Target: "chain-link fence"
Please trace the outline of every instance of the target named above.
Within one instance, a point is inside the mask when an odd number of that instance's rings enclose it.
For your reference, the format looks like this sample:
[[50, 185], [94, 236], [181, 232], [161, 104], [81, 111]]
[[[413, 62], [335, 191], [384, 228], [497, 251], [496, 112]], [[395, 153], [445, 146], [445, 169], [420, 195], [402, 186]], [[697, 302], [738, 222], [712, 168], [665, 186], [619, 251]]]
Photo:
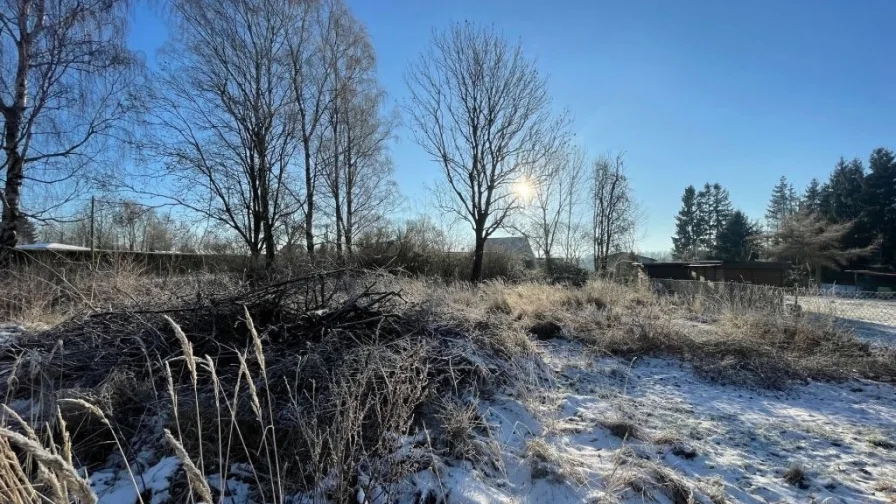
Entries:
[[790, 316], [799, 315], [831, 318], [866, 339], [896, 344], [896, 293], [849, 290], [838, 288], [785, 288], [752, 284], [653, 279], [652, 284], [655, 291], [674, 296], [696, 311], [707, 314], [719, 314], [725, 312], [757, 312], [770, 316]]

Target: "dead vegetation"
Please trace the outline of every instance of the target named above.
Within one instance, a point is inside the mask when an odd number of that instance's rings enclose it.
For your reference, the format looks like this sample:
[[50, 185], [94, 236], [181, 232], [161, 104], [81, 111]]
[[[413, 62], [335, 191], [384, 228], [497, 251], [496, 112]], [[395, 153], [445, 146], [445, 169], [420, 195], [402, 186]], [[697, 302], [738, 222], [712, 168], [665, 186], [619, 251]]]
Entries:
[[[480, 320], [492, 320], [502, 326], [522, 328], [542, 339], [564, 336], [581, 341], [600, 354], [624, 357], [663, 356], [674, 357], [691, 363], [699, 373], [710, 379], [733, 384], [775, 389], [785, 388], [791, 383], [808, 379], [843, 379], [855, 376], [884, 381], [896, 380], [896, 350], [870, 346], [830, 319], [789, 316], [765, 310], [768, 299], [758, 297], [713, 296], [714, 315], [709, 323], [696, 324], [687, 321], [700, 304], [699, 298], [693, 296], [682, 301], [675, 297], [654, 295], [644, 287], [593, 281], [580, 289], [536, 284], [508, 285], [492, 283], [480, 289], [478, 298], [466, 293], [458, 298], [460, 304], [469, 306], [471, 315]], [[732, 300], [726, 309], [725, 299]], [[750, 304], [754, 297], [758, 304]]]
[[[886, 380], [896, 378], [896, 359], [891, 351], [870, 347], [831, 324], [801, 318], [769, 317], [737, 309], [696, 330], [684, 323], [691, 308], [641, 288], [600, 281], [578, 287], [491, 282], [477, 287], [353, 270], [335, 270], [291, 277], [255, 286], [240, 281], [204, 288], [182, 281], [175, 295], [159, 296], [167, 287], [153, 287], [138, 296], [132, 283], [129, 296], [114, 296], [90, 309], [76, 303], [38, 305], [53, 317], [68, 318], [47, 330], [27, 332], [11, 346], [0, 348], [0, 386], [6, 404], [20, 405], [26, 421], [16, 421], [11, 410], [3, 416], [0, 450], [8, 455], [0, 468], [0, 491], [14, 503], [79, 500], [90, 503], [81, 469], [93, 470], [117, 459], [121, 464], [162, 446], [181, 461], [180, 484], [173, 485], [174, 501], [215, 500], [220, 491], [209, 484], [209, 475], [229, 475], [238, 466], [260, 501], [281, 502], [289, 495], [303, 494], [317, 500], [345, 501], [362, 494], [386, 498], [406, 476], [439, 465], [438, 458], [466, 460], [477, 466], [489, 465], [501, 448], [492, 442], [477, 399], [501, 390], [526, 391], [541, 374], [538, 339], [565, 338], [578, 340], [597, 355], [674, 357], [688, 362], [707, 379], [777, 389], [804, 378], [839, 379], [855, 376]], [[624, 446], [608, 486], [644, 495], [660, 493], [674, 502], [689, 502], [698, 494], [713, 496], [710, 490], [691, 487], [670, 470], [643, 460]], [[582, 485], [583, 472], [538, 438], [529, 441], [524, 452], [535, 474]], [[687, 459], [698, 456], [677, 434], [652, 435], [631, 418], [600, 423], [623, 442], [646, 440], [669, 444], [672, 455]]]
[[[342, 501], [362, 488], [369, 494], [388, 492], [389, 486], [428, 463], [416, 450], [421, 441], [408, 441], [417, 433], [426, 404], [443, 397], [474, 396], [512, 377], [507, 358], [494, 355], [456, 327], [445, 326], [430, 318], [426, 309], [403, 297], [392, 279], [345, 270], [303, 276], [256, 288], [187, 303], [161, 302], [152, 307], [97, 312], [75, 317], [48, 330], [22, 338], [14, 347], [3, 350], [4, 398], [43, 405], [28, 421], [42, 432], [59, 431], [61, 421], [68, 423], [78, 467], [94, 469], [114, 455], [126, 460], [156, 441], [162, 435], [181, 461], [194, 495], [203, 499], [210, 490], [189, 474], [227, 474], [233, 464], [249, 464], [259, 500], [281, 502], [285, 495], [301, 492]], [[55, 401], [68, 396], [96, 408], [102, 415], [90, 414]], [[449, 425], [446, 430], [458, 440], [465, 424]], [[460, 453], [470, 450], [458, 441], [451, 447]], [[165, 420], [161, 426], [150, 421], [153, 414]]]

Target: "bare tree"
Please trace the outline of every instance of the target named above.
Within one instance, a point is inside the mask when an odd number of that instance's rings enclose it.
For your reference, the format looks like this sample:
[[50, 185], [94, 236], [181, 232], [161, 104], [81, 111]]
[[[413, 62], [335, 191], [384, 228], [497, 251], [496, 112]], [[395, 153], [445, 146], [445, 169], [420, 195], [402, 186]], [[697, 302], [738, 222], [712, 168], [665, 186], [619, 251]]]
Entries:
[[144, 145], [148, 154], [161, 159], [164, 164], [165, 187], [174, 186], [174, 192], [157, 191], [152, 195], [168, 199], [228, 228], [238, 235], [254, 258], [264, 253], [267, 265], [272, 264], [276, 251], [278, 229], [287, 215], [297, 211], [303, 202], [289, 197], [289, 170], [298, 147], [296, 124], [300, 117], [291, 83], [295, 62], [289, 41], [304, 37], [301, 26], [308, 21], [307, 3], [284, 0], [237, 0], [225, 3], [208, 0], [172, 0], [171, 5], [175, 36], [165, 48], [156, 80], [158, 84], [152, 91], [152, 107], [148, 126], [150, 141]]
[[329, 101], [326, 117], [327, 128], [321, 128], [321, 142], [329, 147], [320, 150], [324, 154], [326, 180], [330, 193], [335, 229], [335, 245], [338, 256], [343, 256], [343, 242], [347, 253], [351, 255], [354, 235], [378, 223], [397, 201], [395, 186], [391, 176], [391, 163], [386, 154], [386, 145], [395, 123], [381, 112], [385, 96], [377, 81], [374, 50], [366, 31], [339, 0], [331, 0], [330, 14], [333, 18], [327, 44], [327, 59], [329, 67], [332, 97]]
[[626, 174], [623, 154], [619, 154], [614, 157], [608, 155], [600, 157], [593, 162], [591, 177], [591, 195], [592, 213], [591, 232], [593, 240], [593, 254], [595, 271], [601, 272], [606, 270], [608, 256], [612, 252], [632, 247], [637, 219], [637, 206]]
[[575, 247], [578, 215], [581, 205], [586, 172], [585, 167], [585, 154], [580, 148], [569, 145], [554, 153], [545, 160], [537, 177], [533, 179], [532, 195], [517, 219], [521, 224], [513, 226], [526, 236], [544, 259], [548, 273], [554, 272], [554, 250], [559, 246], [565, 259], [570, 259], [570, 253]]
[[291, 35], [286, 40], [290, 69], [289, 82], [292, 87], [297, 114], [298, 136], [303, 156], [304, 193], [301, 198], [303, 203], [305, 243], [308, 256], [313, 257], [315, 249], [314, 232], [315, 227], [316, 193], [320, 175], [320, 161], [325, 157], [320, 150], [325, 148], [318, 135], [331, 102], [335, 97], [333, 75], [327, 41], [337, 38], [344, 18], [340, 15], [343, 7], [340, 1], [320, 2], [296, 2], [286, 0], [292, 6], [301, 6], [306, 11], [294, 20], [294, 26], [290, 27]]
[[8, 0], [0, 3], [0, 110], [3, 120], [4, 177], [0, 229], [0, 247], [16, 246], [18, 224], [23, 213], [23, 188], [35, 194], [46, 188], [56, 197], [50, 200], [47, 192], [33, 198], [34, 207], [27, 210], [29, 216], [38, 216], [51, 212], [72, 199], [89, 166], [94, 169], [101, 160], [109, 139], [119, 135], [121, 122], [131, 108], [126, 91], [138, 73], [139, 62], [126, 47], [126, 22], [131, 0]]
[[441, 207], [467, 221], [474, 231], [475, 241], [471, 281], [480, 281], [485, 242], [519, 206], [519, 197], [511, 188], [538, 165], [554, 147], [556, 134], [566, 128], [566, 117], [553, 118], [546, 80], [539, 73], [534, 62], [523, 55], [521, 45], [510, 43], [492, 27], [479, 27], [469, 23], [458, 23], [443, 31], [434, 33], [429, 47], [405, 74], [411, 97], [405, 108], [410, 118], [416, 141], [440, 165], [445, 176], [444, 185], [436, 194]]

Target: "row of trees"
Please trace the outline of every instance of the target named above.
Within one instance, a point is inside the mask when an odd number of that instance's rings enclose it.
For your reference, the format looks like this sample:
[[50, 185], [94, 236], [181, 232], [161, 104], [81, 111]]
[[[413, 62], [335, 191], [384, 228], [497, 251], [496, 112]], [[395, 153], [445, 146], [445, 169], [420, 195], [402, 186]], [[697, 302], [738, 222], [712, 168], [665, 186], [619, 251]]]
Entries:
[[[159, 55], [159, 69], [150, 73], [125, 43], [131, 0], [23, 0], [0, 5], [0, 44], [6, 55], [0, 75], [0, 108], [4, 123], [4, 159], [0, 248], [16, 245], [22, 216], [50, 222], [72, 207], [68, 203], [85, 192], [86, 185], [132, 193], [134, 197], [178, 205], [209, 226], [227, 230], [254, 256], [264, 255], [270, 264], [279, 248], [301, 242], [309, 255], [315, 254], [316, 234], [331, 227], [337, 251], [351, 253], [354, 238], [382, 218], [398, 200], [386, 146], [396, 121], [384, 108], [384, 94], [377, 81], [374, 51], [364, 28], [341, 1], [243, 0], [222, 3], [209, 0], [173, 0], [165, 4], [172, 35]], [[142, 168], [114, 179], [103, 171], [119, 153], [111, 147], [128, 147]]]
[[105, 250], [149, 251], [174, 251], [188, 253], [226, 253], [239, 251], [235, 243], [223, 236], [216, 229], [193, 226], [189, 221], [177, 217], [171, 212], [164, 212], [132, 200], [115, 201], [97, 200], [95, 205], [88, 204], [80, 208], [66, 222], [54, 222], [43, 225], [32, 237], [44, 242], [56, 242]]
[[[786, 177], [782, 176], [774, 187], [766, 210], [764, 228], [739, 211], [731, 212], [726, 190], [707, 184], [699, 193], [691, 186], [685, 189], [682, 199], [682, 207], [676, 218], [676, 233], [673, 237], [675, 258], [683, 259], [752, 260], [760, 257], [793, 261], [818, 276], [821, 268], [872, 263], [892, 266], [896, 253], [896, 154], [885, 148], [877, 148], [869, 155], [868, 170], [860, 159], [840, 159], [825, 183], [813, 178], [800, 196]], [[714, 203], [716, 193], [724, 194], [723, 203], [715, 206], [725, 210], [716, 213]], [[726, 222], [721, 227], [717, 225], [726, 214]]]
[[[333, 248], [338, 256], [351, 256], [360, 237], [377, 234], [399, 202], [387, 145], [398, 122], [376, 77], [376, 54], [365, 29], [341, 0], [233, 0], [171, 0], [165, 3], [171, 36], [158, 56], [158, 68], [150, 72], [124, 43], [130, 0], [21, 0], [0, 5], [0, 37], [5, 54], [0, 100], [4, 123], [5, 172], [0, 247], [15, 246], [23, 216], [51, 221], [83, 191], [79, 185], [103, 186], [119, 199], [136, 198], [158, 205], [177, 206], [207, 229], [224, 230], [252, 255], [272, 264], [280, 250], [301, 248], [311, 258], [322, 244]], [[605, 267], [607, 254], [627, 246], [637, 215], [622, 156], [602, 156], [587, 168], [582, 150], [573, 146], [569, 115], [554, 108], [545, 78], [520, 47], [492, 27], [458, 23], [434, 33], [430, 44], [406, 71], [408, 98], [402, 107], [415, 140], [440, 168], [443, 178], [434, 192], [441, 213], [469, 223], [474, 239], [473, 281], [480, 278], [485, 240], [499, 230], [516, 228], [531, 238], [550, 266], [555, 256], [580, 257], [590, 248], [598, 269]], [[112, 226], [94, 222], [94, 246], [170, 248], [171, 238], [160, 231], [173, 226], [136, 202], [122, 206]], [[121, 153], [112, 146], [127, 147], [139, 166], [114, 178], [101, 169]], [[51, 226], [49, 234], [83, 234], [84, 219], [74, 214], [74, 224]], [[61, 193], [55, 198], [37, 196], [41, 184]]]
[[841, 157], [825, 183], [812, 178], [801, 197], [796, 197], [793, 189], [783, 177], [773, 192], [767, 216], [770, 229], [776, 231], [770, 237], [770, 256], [791, 261], [804, 266], [820, 280], [821, 268], [834, 268], [846, 265], [859, 265], [892, 266], [896, 257], [896, 156], [892, 150], [878, 147], [870, 154], [866, 171], [864, 162], [857, 158], [848, 161]]
[[892, 265], [896, 259], [896, 154], [888, 148], [877, 148], [870, 154], [867, 165], [857, 158], [848, 161], [841, 157], [825, 183], [813, 178], [797, 203], [800, 212], [813, 215], [829, 224], [848, 225], [840, 244], [842, 250], [874, 249], [873, 253], [867, 254], [865, 260], [879, 264]]
[[[384, 109], [384, 94], [376, 78], [375, 54], [365, 29], [340, 0], [297, 2], [290, 0], [240, 0], [225, 3], [208, 0], [172, 0], [172, 21], [178, 34], [167, 43], [149, 91], [152, 107], [142, 116], [145, 136], [137, 146], [151, 172], [135, 174], [136, 179], [159, 177], [165, 191], [153, 191], [150, 196], [170, 201], [234, 233], [253, 256], [263, 256], [270, 265], [281, 248], [302, 246], [312, 258], [324, 232], [334, 242], [337, 253], [351, 255], [355, 238], [383, 217], [398, 201], [385, 142], [391, 137], [394, 122]], [[152, 160], [162, 160], [160, 172]]]
[[625, 169], [624, 154], [598, 156], [588, 164], [583, 149], [576, 147], [568, 147], [560, 152], [558, 157], [545, 164], [546, 169], [537, 180], [526, 180], [532, 185], [530, 198], [523, 197], [523, 209], [511, 220], [511, 227], [528, 238], [539, 256], [544, 258], [548, 273], [553, 273], [557, 259], [576, 265], [588, 254], [592, 256], [595, 272], [607, 269], [608, 256], [613, 252], [633, 249], [640, 212]]
[[692, 185], [687, 187], [682, 196], [682, 206], [676, 218], [676, 233], [673, 237], [674, 255], [678, 259], [691, 260], [714, 255], [718, 244], [719, 233], [725, 228], [729, 220], [734, 216], [730, 199], [729, 192], [718, 183], [706, 183], [699, 191]]

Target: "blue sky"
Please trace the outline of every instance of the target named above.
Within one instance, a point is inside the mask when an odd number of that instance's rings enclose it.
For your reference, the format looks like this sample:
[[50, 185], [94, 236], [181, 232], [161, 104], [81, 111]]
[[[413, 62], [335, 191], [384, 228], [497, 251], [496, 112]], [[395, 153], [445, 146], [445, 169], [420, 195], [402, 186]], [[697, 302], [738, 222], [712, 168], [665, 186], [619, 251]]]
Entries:
[[[865, 158], [877, 146], [896, 147], [896, 32], [892, 28], [896, 13], [896, 2], [881, 0], [724, 1], [714, 0], [655, 1], [521, 0], [347, 0], [358, 18], [367, 26], [378, 54], [380, 78], [392, 101], [400, 102], [406, 93], [402, 72], [425, 47], [433, 28], [464, 20], [495, 24], [509, 37], [519, 40], [548, 76], [555, 103], [572, 111], [578, 140], [592, 155], [624, 149], [634, 189], [648, 217], [639, 246], [641, 250], [669, 249], [681, 192], [686, 185], [717, 181], [729, 189], [735, 206], [760, 219], [774, 183], [784, 174], [800, 189], [813, 177], [825, 178], [840, 156]], [[425, 185], [439, 177], [439, 170], [413, 142], [409, 132], [401, 128], [392, 150], [398, 183], [415, 208], [424, 205]], [[166, 36], [164, 22], [146, 8], [137, 10], [131, 41], [150, 58]]]

